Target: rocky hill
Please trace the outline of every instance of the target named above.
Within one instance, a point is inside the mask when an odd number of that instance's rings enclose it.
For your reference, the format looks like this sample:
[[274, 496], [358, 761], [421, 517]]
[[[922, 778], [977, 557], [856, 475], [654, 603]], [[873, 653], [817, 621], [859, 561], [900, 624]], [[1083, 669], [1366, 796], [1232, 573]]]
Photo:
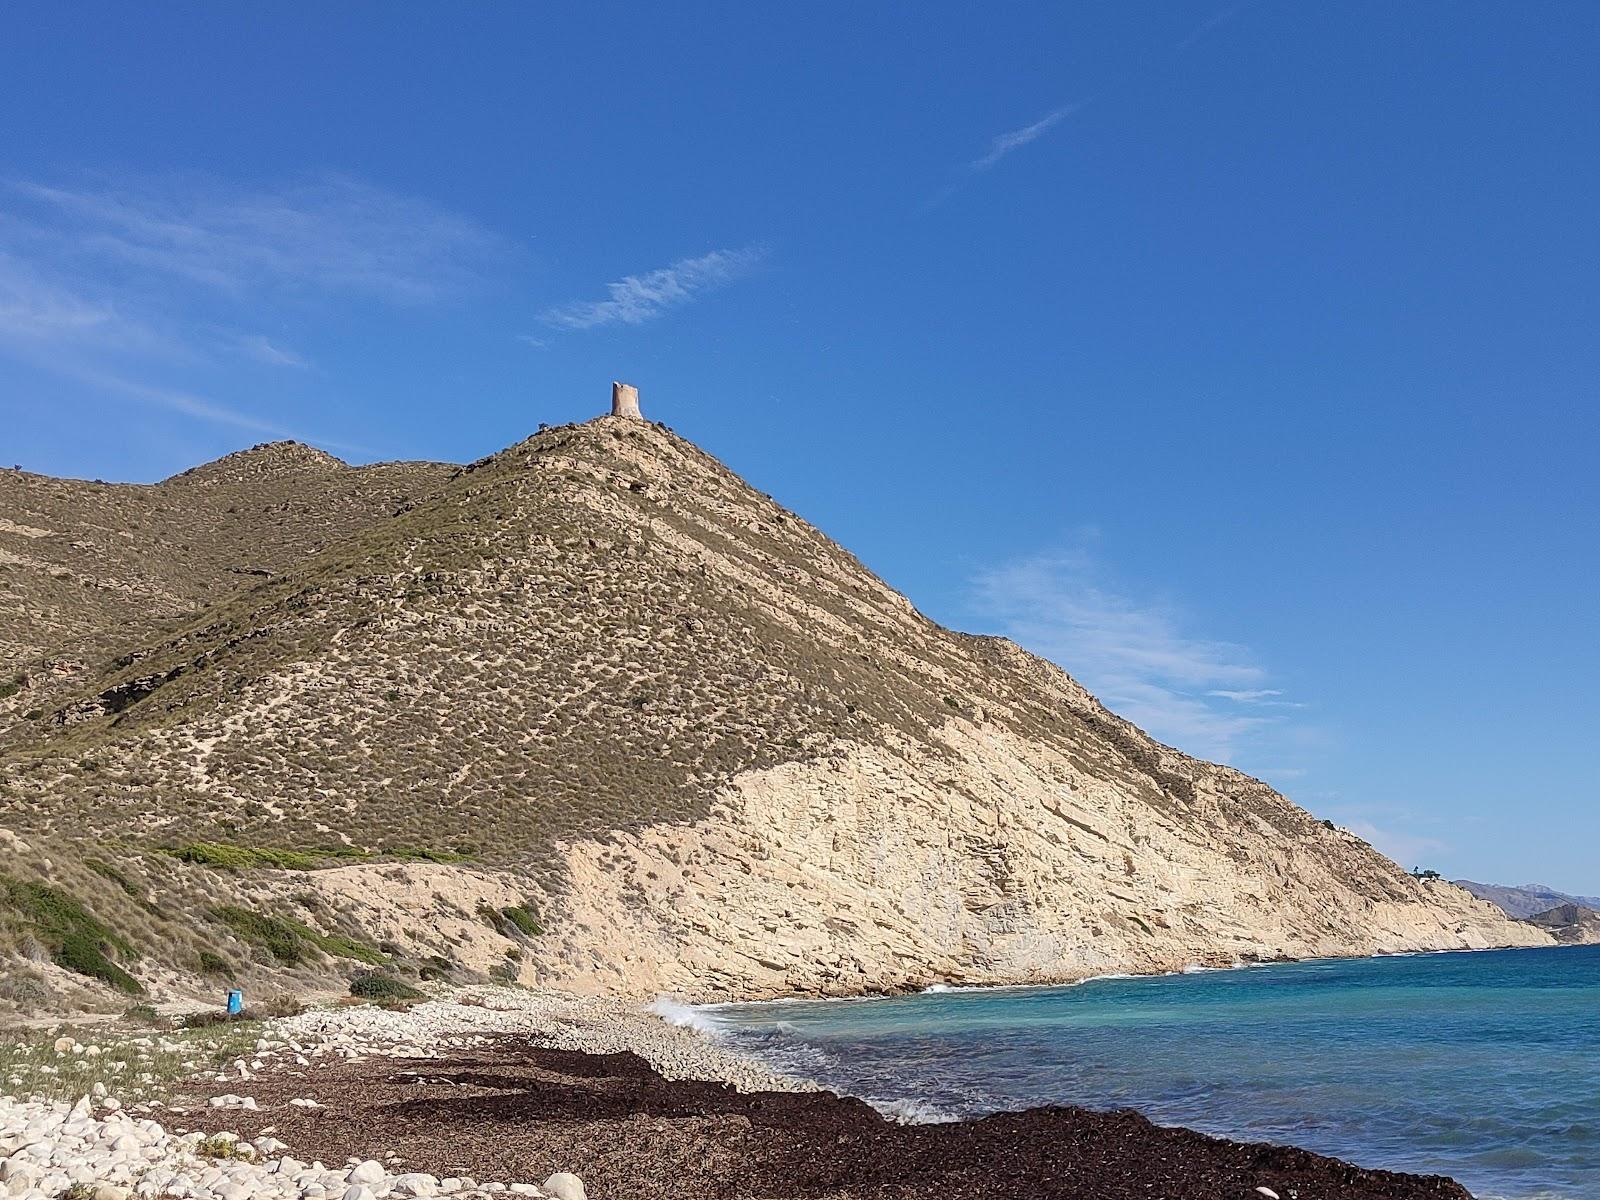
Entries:
[[47, 707], [63, 682], [75, 681], [120, 653], [140, 650], [165, 630], [257, 579], [270, 577], [336, 541], [391, 515], [400, 505], [435, 488], [451, 469], [439, 464], [406, 462], [353, 469], [330, 455], [295, 443], [277, 442], [242, 451], [151, 486], [59, 479], [17, 470], [0, 470], [0, 723], [7, 712]]
[[1467, 880], [1456, 880], [1456, 885], [1483, 899], [1495, 904], [1509, 915], [1516, 918], [1526, 918], [1560, 906], [1574, 905], [1600, 910], [1600, 898], [1570, 895], [1541, 884], [1528, 884], [1517, 886], [1485, 884]]
[[71, 934], [131, 981], [181, 989], [210, 972], [300, 983], [363, 963], [402, 973], [491, 974], [584, 989], [719, 997], [896, 989], [940, 982], [1040, 981], [1246, 959], [1550, 941], [1446, 882], [1414, 880], [1354, 835], [1322, 824], [1258, 781], [1167, 748], [1108, 711], [1064, 672], [1005, 641], [957, 634], [931, 623], [838, 545], [659, 424], [610, 417], [549, 430], [466, 468], [414, 464], [352, 469], [302, 447], [261, 447], [144, 490], [25, 477], [4, 480], [26, 503], [2, 508], [21, 569], [8, 654], [23, 664], [75, 647], [65, 682], [40, 691], [30, 675], [0, 734], [0, 811], [18, 866], [0, 884], [0, 939], [41, 961], [32, 984], [59, 992], [71, 983]]
[[1590, 907], [1573, 904], [1566, 904], [1523, 918], [1529, 924], [1548, 932], [1559, 942], [1565, 944], [1600, 944], [1600, 912]]

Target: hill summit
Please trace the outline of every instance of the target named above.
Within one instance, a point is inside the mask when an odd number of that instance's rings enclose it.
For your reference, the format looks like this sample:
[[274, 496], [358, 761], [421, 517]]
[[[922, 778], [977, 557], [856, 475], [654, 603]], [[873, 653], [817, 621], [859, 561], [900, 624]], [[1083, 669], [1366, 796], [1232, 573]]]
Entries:
[[[1444, 882], [1414, 880], [1354, 835], [1318, 822], [1261, 782], [1163, 746], [1106, 709], [1063, 671], [1004, 640], [953, 633], [928, 620], [842, 548], [682, 438], [623, 409], [621, 414], [548, 430], [464, 468], [415, 463], [353, 469], [306, 447], [261, 446], [132, 495], [104, 485], [26, 477], [32, 559], [64, 562], [75, 539], [114, 544], [130, 514], [160, 513], [139, 563], [193, 609], [153, 624], [132, 606], [58, 604], [49, 632], [97, 647], [94, 661], [47, 681], [50, 645], [12, 645], [18, 687], [0, 705], [1, 816], [38, 881], [93, 909], [107, 955], [138, 972], [112, 935], [182, 981], [221, 958], [235, 974], [327, 971], [360, 945], [396, 971], [492, 974], [583, 989], [712, 997], [856, 993], [948, 983], [1036, 982], [1264, 958], [1548, 942], [1547, 936]], [[254, 523], [223, 550], [202, 521], [182, 526], [171, 491], [210, 481]], [[13, 904], [9, 938], [51, 944], [35, 917]], [[220, 563], [247, 549], [261, 568], [223, 588]]]

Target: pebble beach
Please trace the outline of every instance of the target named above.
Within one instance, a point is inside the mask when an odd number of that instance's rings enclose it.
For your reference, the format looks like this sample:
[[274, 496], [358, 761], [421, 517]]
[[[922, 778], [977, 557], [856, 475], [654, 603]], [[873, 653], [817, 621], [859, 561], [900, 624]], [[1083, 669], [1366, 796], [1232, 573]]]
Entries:
[[[941, 1125], [896, 1124], [863, 1103], [771, 1071], [688, 1028], [624, 1002], [502, 988], [473, 988], [402, 1010], [345, 1004], [266, 1022], [252, 1047], [213, 1070], [185, 1079], [163, 1099], [121, 1100], [115, 1080], [97, 1079], [76, 1102], [15, 1096], [0, 1099], [0, 1195], [28, 1200], [247, 1200], [384, 1200], [389, 1197], [551, 1197], [555, 1200], [737, 1200], [741, 1198], [992, 1200], [996, 1197], [1150, 1198], [1207, 1195], [1253, 1200], [1466, 1199], [1466, 1191], [1447, 1179], [1372, 1172], [1293, 1148], [1239, 1143], [1156, 1126], [1134, 1113], [1040, 1108]], [[57, 1043], [63, 1058], [82, 1057], [84, 1047]]]

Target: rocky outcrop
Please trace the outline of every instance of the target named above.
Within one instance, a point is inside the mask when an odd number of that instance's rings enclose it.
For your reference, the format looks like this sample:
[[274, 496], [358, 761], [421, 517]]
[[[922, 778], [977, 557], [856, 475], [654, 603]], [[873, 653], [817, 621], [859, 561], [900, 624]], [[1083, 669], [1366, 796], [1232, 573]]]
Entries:
[[1567, 904], [1524, 918], [1527, 924], [1546, 932], [1561, 944], [1600, 944], [1600, 912], [1588, 907], [1574, 904]]
[[1525, 918], [1565, 905], [1576, 905], [1600, 910], [1600, 898], [1570, 895], [1541, 884], [1532, 883], [1516, 886], [1485, 884], [1467, 880], [1456, 880], [1456, 884], [1479, 898], [1490, 901], [1514, 918]]

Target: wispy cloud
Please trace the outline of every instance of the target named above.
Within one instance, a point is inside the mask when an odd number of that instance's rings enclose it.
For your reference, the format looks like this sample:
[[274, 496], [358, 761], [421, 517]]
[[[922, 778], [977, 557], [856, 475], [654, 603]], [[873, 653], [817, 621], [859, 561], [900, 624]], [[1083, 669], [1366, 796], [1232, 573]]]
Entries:
[[968, 165], [973, 172], [987, 171], [999, 163], [1002, 159], [1037, 140], [1083, 107], [1081, 102], [1056, 108], [1030, 124], [995, 136], [986, 152]]
[[151, 327], [120, 310], [111, 300], [89, 296], [31, 262], [8, 253], [0, 246], [0, 340], [31, 343], [75, 343], [92, 342], [120, 350], [153, 351], [164, 347], [168, 340]]
[[763, 260], [765, 251], [758, 246], [712, 251], [699, 257], [683, 259], [665, 267], [608, 284], [606, 300], [574, 302], [547, 309], [540, 318], [550, 326], [572, 330], [585, 330], [614, 324], [639, 325], [685, 305], [706, 292], [722, 287], [750, 273]]
[[1281, 689], [1260, 688], [1239, 690], [1225, 689], [1215, 689], [1208, 691], [1206, 695], [1248, 704], [1268, 702], [1282, 695]]
[[980, 615], [1023, 646], [1063, 666], [1113, 709], [1161, 739], [1200, 756], [1221, 761], [1233, 759], [1245, 739], [1282, 719], [1270, 713], [1240, 710], [1254, 697], [1264, 701], [1280, 695], [1279, 689], [1263, 686], [1267, 675], [1245, 646], [1188, 633], [1183, 618], [1169, 606], [1132, 597], [1106, 581], [1106, 573], [1085, 550], [1034, 555], [978, 573], [973, 582], [974, 606]]
[[417, 305], [458, 295], [475, 286], [502, 242], [478, 225], [420, 198], [399, 196], [346, 177], [324, 177], [281, 185], [245, 187], [193, 176], [67, 186], [25, 180], [0, 185], [0, 353], [73, 381], [92, 392], [153, 405], [203, 421], [279, 437], [297, 434], [245, 410], [250, 406], [211, 397], [239, 390], [241, 360], [275, 369], [304, 370], [311, 365], [299, 351], [252, 328], [265, 319], [287, 330], [323, 319], [331, 302]]
[[14, 190], [50, 217], [50, 225], [80, 257], [92, 257], [136, 271], [158, 272], [233, 293], [266, 288], [306, 291], [355, 292], [397, 303], [421, 303], [454, 293], [471, 284], [500, 241], [478, 225], [421, 199], [396, 195], [346, 177], [330, 177], [271, 188], [239, 188], [204, 179], [170, 180], [101, 188], [74, 188], [21, 181]]
[[1178, 51], [1183, 51], [1189, 49], [1213, 31], [1233, 21], [1246, 9], [1250, 7], [1253, 0], [1244, 0], [1244, 2], [1233, 4], [1220, 9], [1211, 14], [1175, 45]]
[[306, 369], [311, 365], [306, 359], [294, 351], [275, 343], [263, 335], [255, 334], [230, 334], [227, 339], [233, 349], [239, 354], [270, 366], [298, 369]]

